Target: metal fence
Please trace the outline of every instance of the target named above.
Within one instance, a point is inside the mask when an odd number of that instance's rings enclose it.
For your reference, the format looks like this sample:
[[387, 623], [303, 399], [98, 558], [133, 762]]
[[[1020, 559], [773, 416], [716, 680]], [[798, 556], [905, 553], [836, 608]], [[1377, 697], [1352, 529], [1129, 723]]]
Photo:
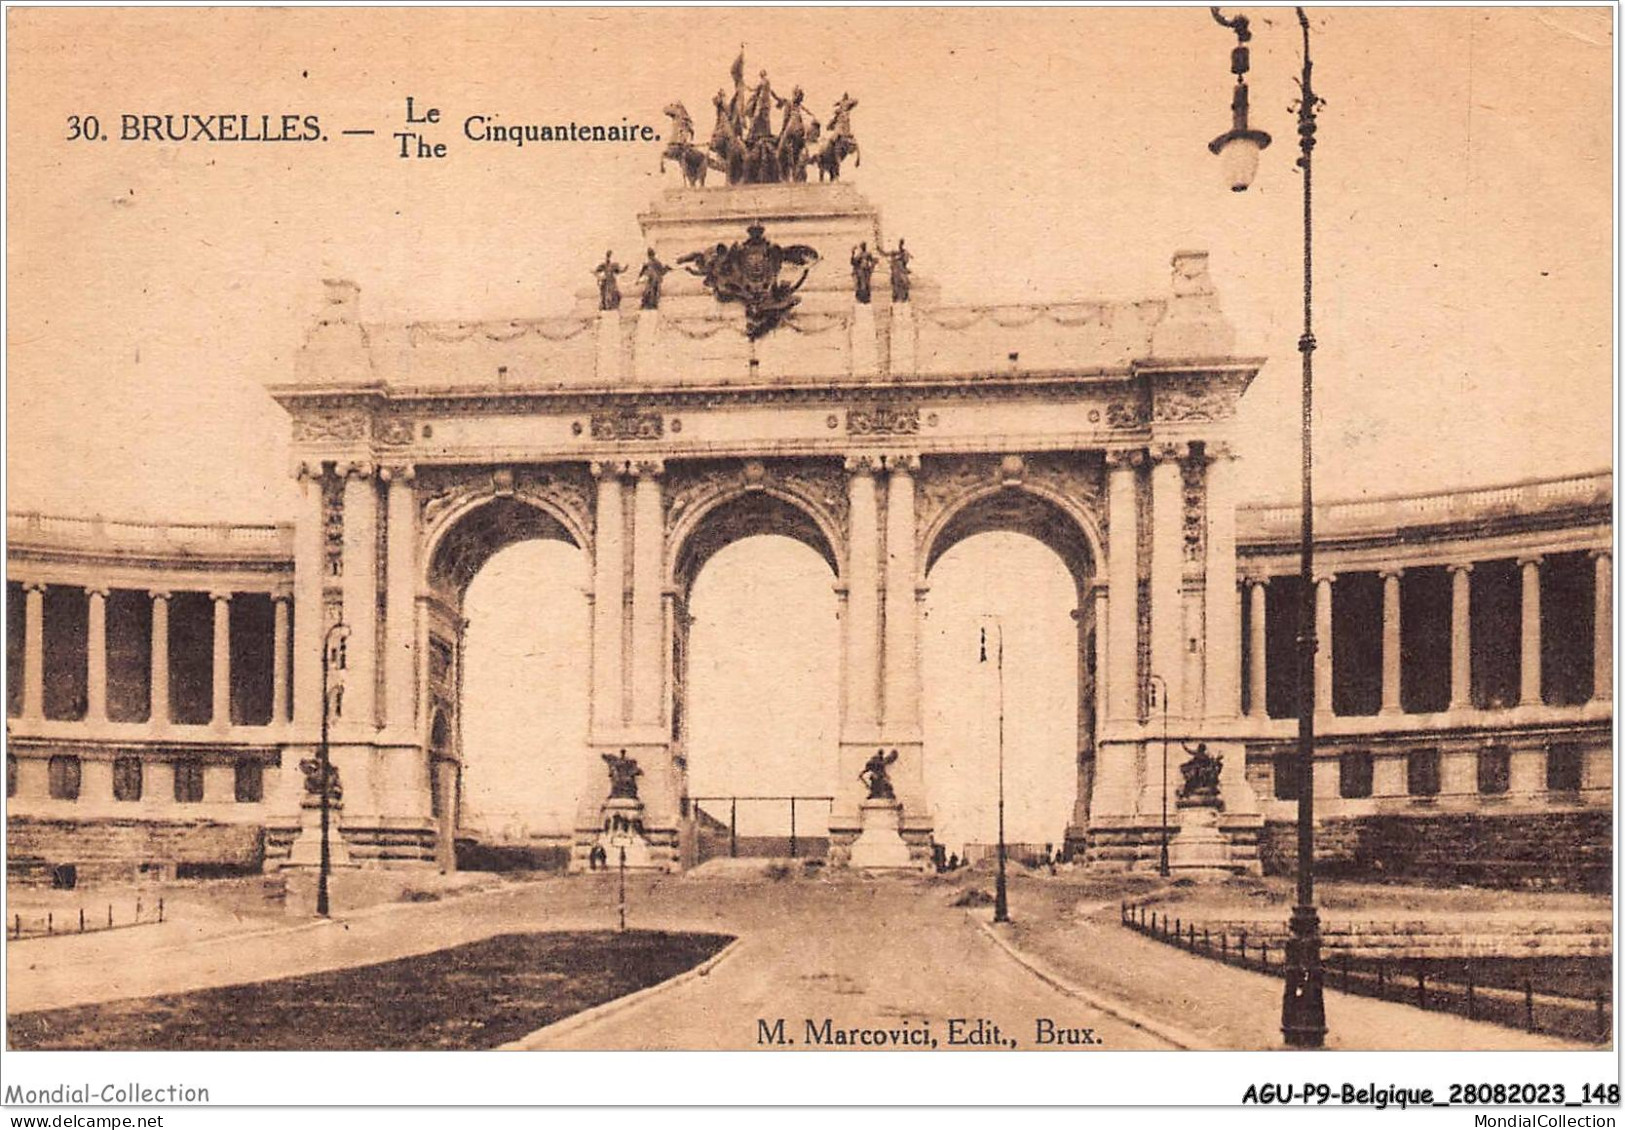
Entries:
[[136, 898], [133, 907], [120, 908], [113, 903], [106, 903], [104, 914], [102, 906], [65, 909], [59, 913], [53, 910], [30, 914], [14, 913], [6, 924], [6, 935], [13, 940], [31, 937], [65, 936], [162, 923], [165, 919], [164, 899], [159, 897], [153, 905]]
[[691, 823], [696, 864], [715, 858], [785, 858], [822, 859], [828, 856], [831, 796], [717, 796], [689, 797], [686, 815]]
[[[1510, 972], [1531, 959], [1360, 958], [1334, 949], [1323, 956], [1324, 985], [1329, 988], [1540, 1033], [1601, 1043], [1610, 1040], [1612, 993], [1602, 987], [1583, 997], [1554, 992], [1544, 985], [1537, 992], [1533, 975]], [[1282, 938], [1260, 938], [1226, 928], [1213, 931], [1208, 925], [1169, 914], [1148, 904], [1120, 903], [1121, 924], [1156, 940], [1223, 963], [1275, 976], [1284, 976], [1287, 955]]]

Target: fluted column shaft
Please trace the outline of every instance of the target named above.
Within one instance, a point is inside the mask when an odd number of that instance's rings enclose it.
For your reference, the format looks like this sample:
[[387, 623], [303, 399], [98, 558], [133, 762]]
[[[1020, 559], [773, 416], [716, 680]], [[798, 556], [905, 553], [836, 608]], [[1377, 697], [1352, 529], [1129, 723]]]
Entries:
[[273, 598], [273, 632], [272, 707], [271, 720], [274, 725], [288, 721], [289, 640], [290, 626], [290, 598], [283, 594], [275, 594]]
[[30, 582], [25, 585], [25, 643], [23, 717], [30, 719], [43, 719], [44, 712], [44, 583]]
[[885, 697], [885, 714], [889, 741], [913, 741], [919, 738], [920, 726], [918, 630], [918, 601], [916, 593], [915, 522], [915, 471], [919, 465], [917, 456], [895, 456], [888, 459], [889, 473], [886, 514]]
[[1317, 714], [1330, 715], [1334, 713], [1333, 692], [1333, 574], [1323, 574], [1315, 578], [1315, 619], [1316, 649], [1314, 659], [1314, 678], [1315, 710]]
[[1249, 621], [1250, 637], [1249, 673], [1250, 677], [1249, 716], [1256, 718], [1267, 717], [1267, 692], [1268, 682], [1267, 659], [1267, 578], [1255, 578], [1248, 583], [1251, 603]]
[[109, 591], [105, 588], [88, 588], [87, 647], [87, 721], [100, 722], [107, 720], [107, 665], [106, 602]]
[[1402, 643], [1401, 604], [1401, 570], [1393, 569], [1382, 572], [1383, 592], [1381, 714], [1396, 714], [1402, 711], [1401, 699], [1402, 677], [1401, 663]]
[[161, 728], [167, 725], [170, 715], [169, 624], [170, 594], [165, 591], [152, 591], [150, 658], [151, 662], [149, 726]]
[[598, 463], [592, 468], [597, 478], [594, 549], [593, 658], [592, 714], [595, 733], [618, 731], [623, 719], [623, 628], [625, 588], [624, 523], [620, 463]]
[[343, 617], [351, 632], [347, 641], [342, 711], [344, 722], [370, 730], [376, 726], [377, 618], [378, 592], [377, 546], [378, 495], [371, 465], [361, 464], [347, 468], [343, 497]]
[[665, 469], [660, 460], [641, 460], [632, 466], [637, 477], [634, 491], [633, 514], [632, 702], [634, 722], [652, 725], [660, 723], [664, 713], [664, 624], [662, 567], [664, 552], [664, 510], [660, 477]]
[[1183, 525], [1184, 495], [1181, 462], [1185, 454], [1185, 444], [1169, 444], [1156, 448], [1151, 476], [1152, 504], [1151, 621], [1151, 673], [1161, 677], [1167, 688], [1169, 715], [1182, 718], [1185, 709], [1184, 674], [1184, 649], [1183, 568], [1184, 540]]
[[1452, 583], [1451, 650], [1451, 679], [1450, 710], [1468, 709], [1471, 704], [1471, 564], [1455, 564], [1450, 566]]
[[211, 596], [213, 620], [211, 723], [215, 728], [226, 728], [231, 722], [230, 603], [232, 596], [231, 592], [215, 592]]
[[878, 723], [879, 595], [879, 530], [874, 458], [861, 455], [848, 460], [850, 529], [846, 646], [846, 726], [868, 731]]
[[385, 577], [386, 591], [384, 654], [384, 720], [392, 730], [402, 734], [415, 730], [415, 700], [417, 691], [416, 622], [417, 580], [417, 505], [414, 468], [409, 465], [383, 468], [382, 475], [388, 483]]
[[1594, 634], [1594, 699], [1608, 702], [1612, 696], [1613, 654], [1612, 649], [1612, 598], [1611, 553], [1599, 550], [1595, 553]]
[[1138, 466], [1145, 460], [1142, 449], [1112, 452], [1108, 456], [1110, 542], [1108, 549], [1108, 617], [1105, 689], [1106, 715], [1111, 721], [1128, 722], [1138, 719]]
[[302, 497], [294, 532], [294, 600], [292, 677], [294, 681], [293, 716], [296, 723], [309, 727], [312, 738], [322, 715], [321, 690], [321, 653], [325, 629], [324, 588], [326, 579], [324, 482], [321, 468], [301, 467], [300, 486]]
[[1235, 718], [1240, 712], [1240, 634], [1235, 534], [1234, 459], [1227, 445], [1209, 444], [1205, 491], [1207, 524], [1205, 574], [1204, 706], [1209, 718]]
[[1541, 610], [1540, 557], [1528, 557], [1519, 560], [1522, 585], [1520, 646], [1520, 705], [1539, 705], [1542, 699], [1541, 642]]

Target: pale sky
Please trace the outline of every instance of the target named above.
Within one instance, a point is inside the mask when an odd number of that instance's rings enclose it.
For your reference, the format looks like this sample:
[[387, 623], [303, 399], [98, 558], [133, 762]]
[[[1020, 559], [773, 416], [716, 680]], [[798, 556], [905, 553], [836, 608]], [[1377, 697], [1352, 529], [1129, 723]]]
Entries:
[[[664, 129], [663, 105], [681, 99], [702, 124], [739, 42], [781, 90], [800, 83], [817, 114], [850, 90], [865, 162], [847, 176], [881, 210], [886, 238], [907, 237], [919, 274], [941, 282], [945, 301], [1075, 300], [1164, 294], [1173, 250], [1204, 246], [1243, 351], [1272, 358], [1243, 404], [1244, 487], [1252, 498], [1293, 494], [1300, 249], [1292, 101], [1299, 42], [1288, 8], [1255, 13], [1253, 123], [1276, 135], [1253, 192], [1228, 193], [1205, 143], [1228, 126], [1230, 36], [1200, 8], [1083, 10], [271, 10], [9, 10], [8, 506], [70, 513], [258, 521], [290, 514], [286, 418], [262, 387], [285, 379], [326, 275], [359, 281], [365, 317], [392, 320], [529, 316], [566, 309], [607, 245], [629, 260], [641, 246], [634, 217], [663, 187], [653, 146], [508, 147], [460, 142], [458, 123], [475, 112], [515, 121], [648, 121]], [[1321, 493], [1329, 497], [1597, 469], [1611, 463], [1611, 11], [1603, 9], [1315, 9], [1317, 86], [1327, 100], [1316, 155]], [[319, 113], [326, 129], [376, 127], [380, 136], [296, 147], [65, 142], [68, 115], [94, 113], [111, 129], [123, 113]], [[398, 161], [390, 138], [409, 96], [442, 108], [452, 155], [442, 162]]]

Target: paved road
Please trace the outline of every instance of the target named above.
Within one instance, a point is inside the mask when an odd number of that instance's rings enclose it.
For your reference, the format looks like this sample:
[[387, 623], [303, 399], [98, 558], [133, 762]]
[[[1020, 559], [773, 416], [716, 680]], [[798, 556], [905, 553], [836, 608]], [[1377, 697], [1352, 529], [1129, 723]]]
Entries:
[[[588, 1023], [562, 1025], [556, 1034], [544, 1032], [530, 1047], [563, 1049], [678, 1049], [733, 1050], [768, 1048], [919, 1046], [914, 1040], [944, 1048], [1037, 1047], [1040, 1021], [1094, 1044], [1048, 1044], [1061, 1050], [1166, 1048], [1168, 1044], [1050, 987], [1003, 952], [960, 910], [946, 905], [951, 892], [916, 881], [892, 880], [878, 883], [820, 882], [742, 886], [736, 883], [689, 881], [694, 890], [710, 887], [704, 899], [746, 939], [714, 971]], [[838, 1043], [843, 1032], [854, 1042]]]

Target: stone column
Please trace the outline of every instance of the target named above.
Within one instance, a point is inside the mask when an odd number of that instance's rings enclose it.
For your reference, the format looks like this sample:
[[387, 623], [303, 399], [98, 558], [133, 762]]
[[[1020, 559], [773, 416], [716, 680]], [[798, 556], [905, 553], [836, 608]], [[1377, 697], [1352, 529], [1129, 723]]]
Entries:
[[1612, 643], [1612, 602], [1611, 553], [1605, 549], [1593, 553], [1595, 564], [1594, 627], [1594, 700], [1611, 701], [1613, 666]]
[[343, 617], [350, 630], [347, 643], [342, 712], [344, 722], [370, 732], [376, 728], [377, 615], [378, 595], [377, 545], [378, 497], [372, 464], [356, 463], [340, 468], [345, 475], [343, 499]]
[[32, 720], [44, 719], [44, 600], [45, 584], [41, 582], [25, 582], [25, 643], [23, 717]]
[[1520, 650], [1520, 705], [1527, 706], [1539, 705], [1542, 701], [1541, 662], [1540, 556], [1519, 558], [1522, 584]]
[[1267, 661], [1267, 578], [1251, 578], [1248, 583], [1251, 604], [1250, 609], [1249, 666], [1250, 670], [1249, 717], [1262, 719], [1267, 717], [1267, 688], [1268, 684]]
[[1335, 578], [1334, 574], [1326, 573], [1315, 576], [1315, 621], [1316, 649], [1314, 657], [1314, 678], [1315, 712], [1322, 715], [1333, 715], [1333, 672], [1332, 649], [1333, 618], [1332, 613], [1332, 588]]
[[170, 592], [155, 589], [152, 594], [150, 657], [151, 661], [149, 725], [157, 730], [167, 726], [170, 714], [169, 663], [169, 616]]
[[87, 636], [87, 722], [95, 723], [107, 721], [107, 669], [106, 602], [109, 590], [104, 587], [87, 587], [88, 609]]
[[302, 498], [294, 530], [294, 602], [292, 663], [293, 693], [293, 720], [301, 726], [309, 728], [309, 736], [313, 740], [322, 715], [320, 666], [323, 635], [326, 629], [324, 602], [326, 566], [325, 543], [325, 508], [322, 467], [303, 463], [298, 471]]
[[218, 729], [227, 728], [231, 723], [230, 608], [231, 592], [217, 591], [210, 593], [213, 618], [211, 725]]
[[912, 742], [920, 739], [918, 624], [918, 602], [916, 591], [915, 518], [915, 474], [919, 467], [918, 455], [899, 455], [888, 458], [889, 474], [886, 517], [884, 708], [889, 741]]
[[416, 630], [417, 576], [417, 502], [415, 490], [415, 468], [410, 464], [382, 468], [380, 475], [388, 484], [385, 576], [386, 592], [384, 646], [384, 717], [386, 725], [403, 739], [416, 730], [415, 701], [417, 691]]
[[1468, 710], [1471, 705], [1471, 596], [1470, 575], [1473, 567], [1469, 562], [1449, 565], [1452, 577], [1451, 660], [1451, 681], [1450, 710]]
[[1109, 603], [1105, 675], [1105, 716], [1113, 722], [1134, 722], [1139, 716], [1138, 664], [1138, 468], [1146, 457], [1142, 448], [1107, 452], [1110, 533], [1107, 562]]
[[1151, 673], [1161, 676], [1167, 687], [1169, 716], [1176, 718], [1184, 717], [1186, 696], [1184, 692], [1183, 535], [1184, 489], [1181, 463], [1187, 452], [1186, 444], [1164, 443], [1155, 447], [1151, 474], [1152, 508], [1151, 617]]
[[633, 574], [632, 650], [632, 684], [633, 722], [644, 725], [659, 725], [663, 716], [664, 662], [663, 567], [664, 553], [664, 509], [660, 477], [665, 467], [660, 459], [636, 461], [631, 468], [636, 476], [633, 506], [632, 570]]
[[290, 610], [291, 598], [286, 594], [273, 594], [273, 640], [272, 709], [271, 721], [273, 725], [286, 723], [289, 719], [288, 704]]
[[1392, 715], [1401, 713], [1401, 661], [1402, 645], [1401, 622], [1401, 568], [1395, 567], [1382, 570], [1383, 593], [1381, 714]]
[[857, 455], [845, 461], [849, 476], [849, 505], [851, 529], [848, 569], [846, 684], [844, 729], [863, 732], [852, 740], [867, 741], [878, 723], [879, 611], [879, 538], [874, 455]]
[[1211, 443], [1207, 446], [1206, 491], [1207, 528], [1205, 574], [1204, 704], [1207, 717], [1232, 719], [1240, 714], [1240, 635], [1235, 535], [1234, 458], [1229, 444]]
[[621, 479], [624, 464], [617, 462], [596, 462], [591, 469], [597, 480], [594, 548], [592, 723], [594, 734], [616, 734], [623, 721], [624, 518]]

